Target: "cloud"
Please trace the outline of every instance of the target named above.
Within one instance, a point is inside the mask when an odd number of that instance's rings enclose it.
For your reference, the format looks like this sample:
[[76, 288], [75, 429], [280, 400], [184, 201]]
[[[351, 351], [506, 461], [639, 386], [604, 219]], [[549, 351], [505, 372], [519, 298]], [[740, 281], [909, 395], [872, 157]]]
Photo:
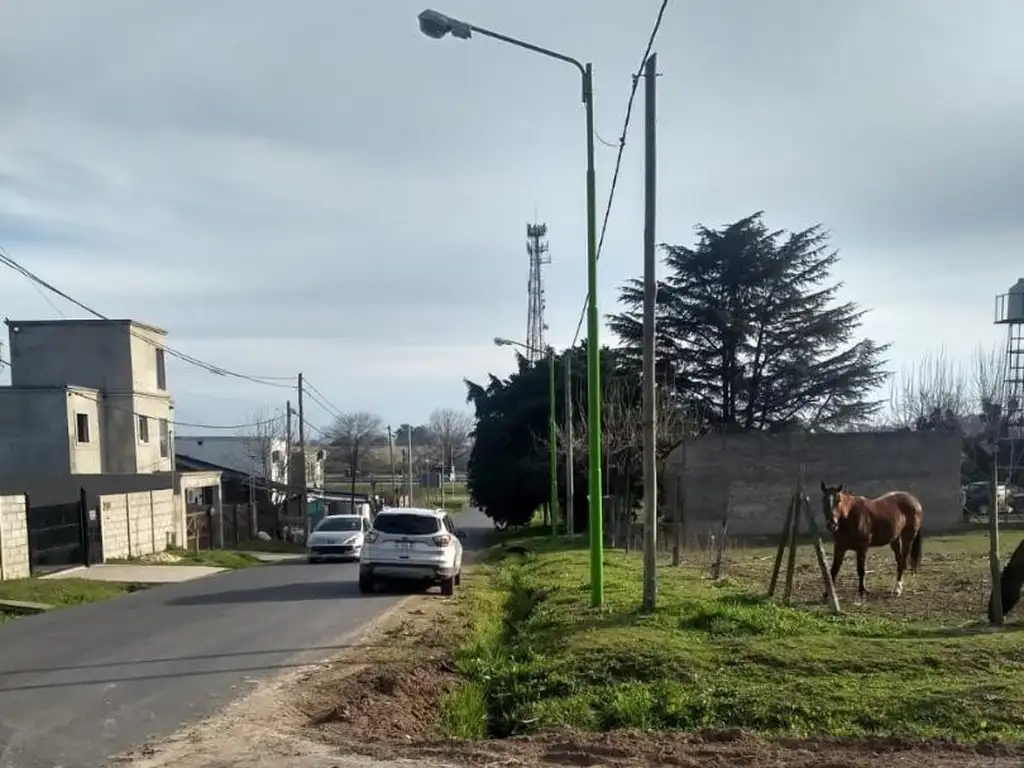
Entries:
[[[310, 0], [295, 8], [267, 0], [178, 1], [92, 0], [87, 4], [37, 0], [0, 6], [0, 245], [30, 268], [105, 314], [147, 321], [169, 329], [172, 346], [220, 365], [273, 376], [305, 372], [338, 407], [376, 410], [395, 421], [424, 419], [431, 408], [462, 403], [462, 378], [512, 370], [515, 356], [490, 346], [491, 337], [525, 334], [527, 264], [524, 226], [535, 215], [550, 226], [547, 311], [551, 342], [566, 344], [575, 332], [585, 286], [584, 134], [578, 75], [570, 68], [485, 39], [432, 41], [418, 34], [415, 19], [423, 0]], [[659, 241], [688, 242], [697, 221], [716, 226], [764, 208], [769, 225], [796, 228], [821, 222], [833, 230], [845, 295], [872, 309], [864, 331], [894, 345], [894, 365], [942, 343], [956, 356], [992, 337], [991, 298], [1017, 279], [1010, 256], [1019, 248], [1024, 155], [1016, 146], [1024, 121], [1024, 58], [1015, 39], [1024, 7], [1009, 0], [824, 3], [806, 0], [719, 3], [675, 0], [659, 37]], [[594, 61], [598, 133], [614, 145], [631, 80], [658, 4], [591, 0], [584, 15], [575, 0], [490, 5], [448, 0], [447, 12]], [[601, 262], [601, 312], [613, 312], [618, 284], [642, 270], [642, 159], [638, 101]], [[182, 420], [238, 424], [259, 403], [276, 403], [288, 391], [221, 379], [192, 367], [172, 367]], [[0, 314], [23, 317], [54, 317], [54, 311], [22, 278], [0, 272]], [[598, 144], [599, 204], [606, 196], [616, 151]]]

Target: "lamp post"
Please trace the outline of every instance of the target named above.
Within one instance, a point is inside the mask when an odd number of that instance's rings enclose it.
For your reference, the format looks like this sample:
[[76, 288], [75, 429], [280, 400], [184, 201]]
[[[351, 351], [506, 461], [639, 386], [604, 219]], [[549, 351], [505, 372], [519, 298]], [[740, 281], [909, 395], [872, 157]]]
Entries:
[[[556, 410], [555, 368], [553, 348], [549, 347], [546, 352], [548, 367], [549, 391], [549, 453], [550, 471], [549, 478], [550, 484], [549, 488], [550, 500], [549, 504], [551, 532], [552, 536], [557, 535], [558, 501], [557, 466], [557, 433]], [[499, 337], [495, 337], [493, 342], [497, 346], [516, 346], [531, 352], [541, 352], [527, 344]], [[567, 466], [567, 471], [571, 472], [571, 467]]]
[[579, 71], [582, 79], [582, 100], [585, 106], [587, 163], [586, 178], [587, 224], [587, 297], [588, 459], [588, 491], [591, 590], [592, 606], [602, 608], [604, 603], [602, 479], [602, 433], [599, 322], [597, 291], [596, 191], [594, 163], [594, 129], [592, 65], [551, 50], [452, 18], [434, 10], [426, 9], [418, 17], [420, 31], [429, 38], [440, 39], [449, 34], [456, 38], [466, 40], [475, 33], [570, 64]]

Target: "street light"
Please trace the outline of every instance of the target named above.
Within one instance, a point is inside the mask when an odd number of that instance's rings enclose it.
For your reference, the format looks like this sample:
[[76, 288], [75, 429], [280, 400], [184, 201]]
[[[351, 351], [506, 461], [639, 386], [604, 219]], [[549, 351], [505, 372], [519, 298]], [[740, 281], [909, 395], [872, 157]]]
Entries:
[[[550, 500], [549, 504], [551, 532], [552, 536], [557, 535], [558, 501], [557, 466], [557, 435], [554, 349], [549, 346], [546, 353], [548, 364], [549, 392], [549, 450], [550, 472], [549, 476], [550, 486]], [[495, 337], [493, 341], [496, 346], [516, 346], [533, 353], [543, 353], [543, 350], [537, 350], [527, 344], [499, 337]], [[572, 467], [566, 467], [570, 473]]]
[[602, 488], [602, 432], [599, 323], [597, 288], [596, 192], [594, 162], [594, 130], [592, 66], [560, 53], [452, 18], [428, 8], [418, 15], [420, 32], [433, 39], [440, 39], [449, 34], [460, 39], [469, 39], [474, 32], [572, 65], [580, 72], [582, 80], [582, 100], [585, 105], [587, 162], [586, 181], [587, 221], [587, 327], [588, 429], [588, 491], [591, 589], [592, 606], [602, 608], [604, 603], [603, 576], [603, 531]]

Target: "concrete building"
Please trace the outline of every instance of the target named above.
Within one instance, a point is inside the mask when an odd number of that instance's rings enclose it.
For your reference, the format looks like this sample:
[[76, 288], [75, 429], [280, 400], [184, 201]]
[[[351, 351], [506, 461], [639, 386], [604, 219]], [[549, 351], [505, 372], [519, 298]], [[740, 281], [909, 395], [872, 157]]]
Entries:
[[23, 474], [147, 474], [173, 471], [173, 402], [167, 387], [163, 330], [127, 320], [8, 321], [11, 386], [0, 388], [0, 475]]

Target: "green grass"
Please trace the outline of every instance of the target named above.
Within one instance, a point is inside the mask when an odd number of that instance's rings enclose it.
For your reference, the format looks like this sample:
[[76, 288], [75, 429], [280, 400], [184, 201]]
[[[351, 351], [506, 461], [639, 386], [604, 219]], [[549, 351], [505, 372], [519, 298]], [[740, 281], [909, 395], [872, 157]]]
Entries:
[[29, 578], [0, 581], [0, 599], [27, 602], [42, 603], [58, 607], [101, 601], [143, 588], [138, 584], [105, 582], [74, 578], [56, 579], [44, 579]]
[[[789, 607], [762, 598], [765, 582], [736, 577], [712, 584], [697, 567], [659, 569], [659, 608], [652, 616], [640, 616], [641, 575], [639, 558], [619, 552], [606, 552], [606, 610], [600, 614], [589, 607], [587, 552], [536, 539], [527, 542], [532, 555], [492, 559], [467, 576], [461, 611], [468, 633], [454, 655], [465, 684], [442, 700], [441, 726], [450, 737], [506, 736], [565, 726], [587, 730], [744, 728], [770, 737], [898, 735], [913, 737], [949, 737], [964, 740], [1024, 740], [1024, 635], [1012, 627], [998, 634], [945, 628], [941, 593], [931, 602], [938, 618], [873, 615], [865, 609], [835, 618], [819, 606]], [[931, 543], [938, 563], [958, 546], [956, 537]], [[766, 552], [758, 550], [734, 555], [760, 563]], [[962, 540], [959, 546], [973, 559], [977, 542]], [[872, 553], [886, 579], [891, 578], [879, 554]], [[812, 579], [803, 573], [798, 578], [820, 594]], [[984, 603], [974, 609], [980, 619]]]
[[181, 559], [168, 566], [183, 565], [200, 565], [234, 570], [261, 565], [262, 561], [252, 555], [245, 552], [230, 550], [209, 550], [189, 551], [178, 549], [167, 550]]

